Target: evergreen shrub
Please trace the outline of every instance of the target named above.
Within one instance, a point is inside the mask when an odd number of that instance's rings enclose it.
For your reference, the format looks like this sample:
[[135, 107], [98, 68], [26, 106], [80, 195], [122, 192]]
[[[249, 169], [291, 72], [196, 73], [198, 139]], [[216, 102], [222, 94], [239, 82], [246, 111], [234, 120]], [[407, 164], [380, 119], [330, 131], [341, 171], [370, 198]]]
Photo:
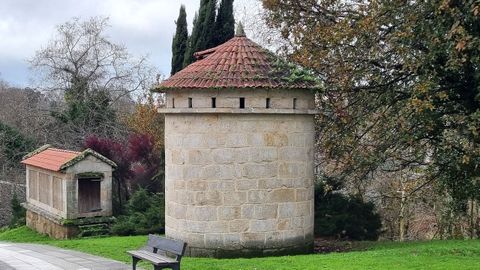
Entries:
[[315, 235], [325, 237], [332, 237], [338, 239], [363, 240], [377, 240], [379, 236], [381, 225], [380, 215], [376, 213], [373, 204], [369, 202], [364, 202], [359, 198], [342, 194], [337, 192], [333, 192], [325, 188], [325, 184], [317, 184], [315, 190]]
[[26, 211], [21, 204], [16, 193], [14, 191], [11, 201], [12, 217], [10, 221], [9, 226], [10, 228], [14, 228], [18, 227], [23, 226], [26, 224]]
[[151, 233], [164, 233], [164, 195], [161, 193], [151, 193], [140, 187], [133, 195], [128, 202], [126, 209], [126, 215], [119, 216], [112, 228], [112, 233], [118, 235], [143, 235]]

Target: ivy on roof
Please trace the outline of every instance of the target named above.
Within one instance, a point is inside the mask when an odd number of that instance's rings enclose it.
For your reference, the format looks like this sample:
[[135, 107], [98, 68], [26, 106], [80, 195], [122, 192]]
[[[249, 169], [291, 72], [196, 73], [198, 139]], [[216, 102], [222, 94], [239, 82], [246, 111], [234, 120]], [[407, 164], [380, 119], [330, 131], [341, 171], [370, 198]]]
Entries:
[[311, 70], [305, 68], [301, 66], [288, 61], [271, 53], [269, 54], [272, 59], [272, 70], [268, 73], [274, 78], [279, 78], [289, 84], [302, 83], [307, 83], [311, 84], [311, 88], [317, 90], [322, 89], [322, 83], [319, 77]]

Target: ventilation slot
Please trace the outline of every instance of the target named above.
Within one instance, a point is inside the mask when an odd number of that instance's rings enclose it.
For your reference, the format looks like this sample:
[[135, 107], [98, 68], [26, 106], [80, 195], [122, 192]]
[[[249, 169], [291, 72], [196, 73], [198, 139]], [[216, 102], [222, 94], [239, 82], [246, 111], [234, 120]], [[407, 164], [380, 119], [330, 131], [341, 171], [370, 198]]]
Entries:
[[245, 107], [245, 98], [243, 97], [242, 96], [239, 100], [239, 104], [240, 102], [239, 107], [240, 109], [244, 109]]

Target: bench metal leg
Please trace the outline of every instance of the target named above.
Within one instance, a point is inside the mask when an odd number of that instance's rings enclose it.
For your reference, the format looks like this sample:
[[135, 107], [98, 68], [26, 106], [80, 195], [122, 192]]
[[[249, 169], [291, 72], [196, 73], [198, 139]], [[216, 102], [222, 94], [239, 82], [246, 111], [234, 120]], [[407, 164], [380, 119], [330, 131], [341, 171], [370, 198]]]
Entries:
[[132, 270], [136, 270], [136, 266], [138, 262], [139, 261], [141, 260], [135, 257], [132, 257], [132, 262], [133, 260], [132, 265]]

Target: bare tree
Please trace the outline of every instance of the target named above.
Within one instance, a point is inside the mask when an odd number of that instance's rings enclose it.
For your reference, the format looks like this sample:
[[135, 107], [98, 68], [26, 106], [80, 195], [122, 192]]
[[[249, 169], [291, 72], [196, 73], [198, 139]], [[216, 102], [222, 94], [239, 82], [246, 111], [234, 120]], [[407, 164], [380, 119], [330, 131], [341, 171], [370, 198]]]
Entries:
[[40, 80], [39, 89], [47, 93], [57, 101], [52, 107], [52, 115], [59, 120], [56, 129], [58, 143], [64, 145], [80, 145], [86, 135], [93, 134], [108, 136], [116, 136], [125, 131], [123, 126], [116, 120], [118, 112], [133, 109], [132, 97], [137, 93], [143, 92], [151, 87], [155, 80], [156, 71], [148, 62], [146, 57], [135, 57], [129, 53], [125, 47], [110, 41], [105, 32], [108, 28], [108, 18], [94, 17], [82, 22], [77, 18], [58, 26], [54, 38], [44, 47], [36, 52], [35, 56], [30, 61], [31, 67]]
[[77, 18], [58, 26], [56, 34], [47, 46], [37, 51], [35, 55], [30, 61], [32, 69], [40, 74], [43, 83], [41, 89], [52, 91], [58, 91], [64, 94], [76, 87], [82, 87], [76, 95], [81, 98], [88, 97], [89, 93], [96, 91], [107, 90], [112, 93], [115, 98], [126, 96], [141, 90], [150, 88], [155, 78], [155, 69], [149, 65], [146, 57], [135, 57], [128, 52], [125, 46], [111, 42], [105, 32], [109, 26], [108, 18], [94, 17], [86, 21], [81, 21]]
[[266, 10], [262, 8], [262, 0], [246, 0], [237, 2], [234, 7], [236, 22], [243, 24], [249, 38], [251, 38], [262, 46], [267, 48], [283, 56], [288, 50], [289, 52], [290, 45], [287, 39], [283, 38], [279, 30], [268, 25]]
[[50, 100], [43, 94], [36, 90], [28, 88], [24, 89], [8, 86], [5, 83], [5, 87], [0, 86], [0, 122], [15, 128], [23, 134], [25, 134], [40, 144], [47, 142], [49, 135], [48, 126], [53, 123], [53, 118], [49, 115]]

